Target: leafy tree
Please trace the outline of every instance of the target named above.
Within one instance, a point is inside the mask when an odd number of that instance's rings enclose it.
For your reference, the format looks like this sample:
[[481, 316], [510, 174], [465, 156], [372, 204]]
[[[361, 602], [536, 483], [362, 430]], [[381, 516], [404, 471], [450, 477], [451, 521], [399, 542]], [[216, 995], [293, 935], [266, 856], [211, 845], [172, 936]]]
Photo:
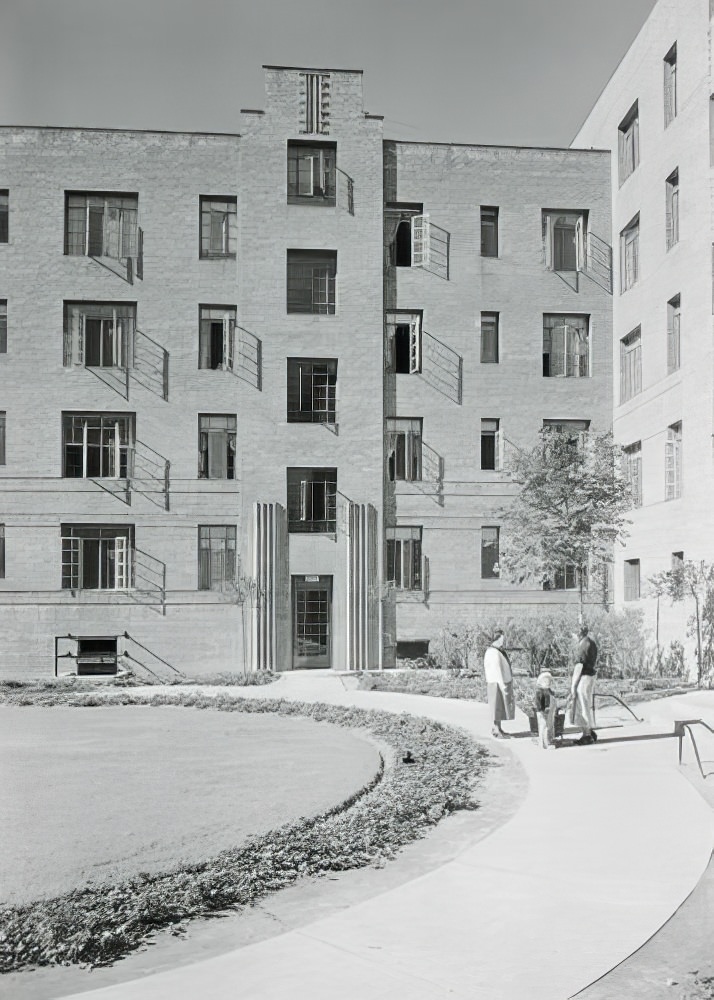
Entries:
[[650, 587], [658, 597], [666, 595], [675, 603], [691, 599], [694, 604], [694, 611], [688, 621], [688, 633], [696, 638], [697, 664], [697, 684], [701, 685], [703, 678], [714, 669], [714, 565], [703, 560], [683, 560], [670, 570], [658, 573], [649, 578]]
[[632, 505], [631, 491], [623, 473], [621, 447], [615, 444], [610, 433], [578, 434], [544, 427], [539, 443], [531, 451], [515, 451], [510, 463], [513, 481], [521, 487], [510, 507], [504, 513], [505, 530], [501, 553], [500, 570], [503, 578], [518, 584], [545, 585], [567, 566], [574, 566], [580, 597], [581, 616], [589, 566], [593, 575], [606, 572], [615, 542], [626, 538], [627, 511]]

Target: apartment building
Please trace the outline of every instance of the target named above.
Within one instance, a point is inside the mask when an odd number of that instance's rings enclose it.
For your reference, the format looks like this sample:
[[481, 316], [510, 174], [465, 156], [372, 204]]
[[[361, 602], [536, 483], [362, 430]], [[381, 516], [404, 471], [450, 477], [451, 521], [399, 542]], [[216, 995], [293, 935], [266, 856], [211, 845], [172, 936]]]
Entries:
[[364, 112], [360, 71], [265, 66], [266, 106], [244, 112], [240, 135], [3, 127], [0, 185], [0, 671], [7, 676], [111, 673], [125, 667], [159, 677], [245, 669], [375, 668], [420, 651], [448, 624], [578, 601], [570, 566], [539, 589], [515, 589], [498, 575], [501, 522], [513, 490], [508, 471], [509, 449], [533, 444], [543, 425], [605, 429], [611, 424], [612, 351], [609, 153], [595, 150], [527, 149], [385, 141], [381, 117]]
[[619, 605], [644, 608], [649, 623], [663, 644], [684, 638], [686, 609], [655, 599], [647, 578], [686, 559], [714, 559], [714, 526], [712, 522], [714, 405], [712, 267], [714, 240], [712, 224], [712, 143], [711, 10], [708, 0], [660, 0], [575, 138], [573, 146], [607, 148], [613, 153], [611, 182], [616, 285], [613, 300], [614, 433], [624, 449], [637, 504], [631, 515], [630, 537], [616, 557], [615, 598]]

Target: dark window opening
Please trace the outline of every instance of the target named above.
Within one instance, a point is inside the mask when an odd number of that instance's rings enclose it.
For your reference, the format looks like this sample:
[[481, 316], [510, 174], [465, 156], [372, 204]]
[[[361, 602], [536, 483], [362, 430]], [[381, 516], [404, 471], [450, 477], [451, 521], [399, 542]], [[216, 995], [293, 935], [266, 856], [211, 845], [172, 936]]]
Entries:
[[481, 256], [488, 257], [498, 257], [498, 225], [499, 211], [498, 207], [492, 206], [481, 206], [480, 212], [481, 230]]
[[395, 242], [395, 264], [399, 267], [410, 267], [412, 260], [411, 231], [411, 222], [408, 220], [402, 220], [399, 224], [397, 231]]
[[83, 638], [79, 637], [77, 641], [77, 672], [79, 676], [113, 675], [117, 674], [117, 637], [101, 637]]
[[429, 652], [429, 640], [415, 640], [401, 641], [397, 640], [396, 651], [397, 658], [414, 659], [427, 657]]
[[408, 324], [398, 324], [395, 329], [394, 340], [394, 364], [396, 373], [410, 374], [410, 328]]

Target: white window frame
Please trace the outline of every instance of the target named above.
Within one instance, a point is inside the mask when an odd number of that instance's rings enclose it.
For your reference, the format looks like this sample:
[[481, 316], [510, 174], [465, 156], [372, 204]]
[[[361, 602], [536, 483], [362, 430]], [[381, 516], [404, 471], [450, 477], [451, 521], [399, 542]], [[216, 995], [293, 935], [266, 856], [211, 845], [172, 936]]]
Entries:
[[663, 63], [664, 78], [663, 83], [663, 97], [664, 127], [667, 128], [677, 116], [677, 43], [675, 42], [664, 58]]
[[638, 104], [636, 100], [618, 127], [618, 169], [620, 186], [636, 169], [639, 163], [639, 111]]
[[[103, 525], [77, 525], [67, 527], [62, 525], [62, 553], [63, 589], [78, 591], [88, 590], [97, 591], [126, 591], [133, 588], [133, 525], [128, 533], [126, 529]], [[91, 551], [97, 562], [96, 572], [98, 587], [85, 587], [85, 567]], [[102, 575], [105, 564], [109, 565], [113, 560], [113, 582], [108, 582]], [[96, 546], [89, 550], [84, 543], [97, 542]], [[69, 585], [64, 582], [69, 568]], [[73, 530], [81, 529], [82, 534], [74, 534]], [[93, 527], [95, 534], [89, 534]]]
[[386, 580], [397, 590], [408, 592], [423, 592], [425, 577], [425, 569], [422, 545], [422, 528], [418, 526], [398, 526], [385, 528], [385, 538]]
[[[500, 419], [496, 418], [481, 418], [480, 443], [480, 467], [481, 471], [494, 472], [501, 472], [503, 466], [501, 448], [502, 439], [500, 423]], [[493, 437], [494, 441], [494, 468], [485, 468], [483, 464], [483, 441], [484, 437]]]
[[642, 390], [642, 347], [641, 328], [637, 327], [620, 341], [620, 405], [637, 396]]
[[678, 294], [668, 301], [667, 306], [668, 319], [667, 328], [667, 373], [671, 374], [681, 368], [681, 296]]
[[[549, 357], [549, 378], [580, 378], [589, 377], [591, 373], [590, 356], [590, 314], [564, 314], [550, 313], [543, 315], [543, 353]], [[550, 350], [546, 353], [545, 348], [548, 339], [550, 343]], [[554, 322], [548, 324], [549, 319]]]
[[391, 417], [387, 419], [388, 451], [388, 471], [390, 482], [417, 482], [422, 480], [422, 419], [403, 417], [399, 418]]
[[682, 495], [682, 474], [683, 470], [682, 457], [682, 425], [681, 421], [668, 427], [665, 445], [665, 501], [679, 499]]
[[641, 441], [637, 441], [628, 446], [623, 449], [624, 468], [626, 480], [629, 484], [634, 508], [641, 507], [643, 502], [642, 495], [642, 448]]
[[[542, 212], [543, 228], [544, 253], [547, 270], [566, 273], [581, 272], [585, 270], [586, 255], [586, 222], [587, 214], [581, 211], [571, 210], [555, 210], [547, 209]], [[556, 230], [560, 228], [567, 228], [563, 223], [567, 223], [567, 227], [573, 229], [574, 252], [574, 268], [565, 268], [558, 266], [559, 262], [556, 258]]]
[[[204, 591], [222, 591], [230, 588], [235, 584], [237, 577], [237, 533], [235, 525], [198, 525], [198, 589]], [[204, 578], [202, 562], [207, 562], [206, 578], [209, 586], [201, 585]]]
[[638, 215], [620, 232], [620, 254], [621, 292], [623, 293], [637, 284], [640, 274], [639, 249], [640, 220]]
[[304, 106], [302, 118], [301, 134], [329, 134], [329, 113], [331, 78], [330, 74], [320, 73], [300, 73]]
[[[104, 414], [63, 412], [63, 478], [103, 478], [110, 479], [129, 478], [131, 471], [131, 463], [133, 444], [133, 436], [134, 414]], [[103, 438], [105, 427], [111, 431], [113, 423], [113, 441], [110, 447], [110, 459], [113, 469], [94, 477], [88, 474], [89, 438], [89, 423], [93, 421], [99, 421], [100, 444], [98, 446], [102, 453], [104, 449]], [[73, 477], [67, 476], [67, 448], [81, 446], [82, 451], [82, 476]], [[68, 432], [72, 432], [74, 423], [78, 423], [82, 438], [82, 442], [68, 441]], [[125, 476], [121, 476], [122, 458], [124, 458]], [[122, 423], [125, 429], [125, 441], [122, 443]]]
[[[136, 303], [90, 302], [65, 302], [64, 361], [66, 367], [83, 367], [126, 370], [133, 367], [134, 347], [136, 328]], [[98, 322], [99, 354], [99, 365], [87, 364], [88, 320]], [[105, 356], [106, 341], [110, 342], [110, 353]]]
[[237, 199], [231, 196], [201, 195], [199, 199], [199, 256], [204, 259], [219, 258], [235, 258], [237, 237]]
[[678, 167], [666, 180], [666, 251], [670, 250], [680, 241], [680, 223], [679, 200], [680, 196], [679, 177]]

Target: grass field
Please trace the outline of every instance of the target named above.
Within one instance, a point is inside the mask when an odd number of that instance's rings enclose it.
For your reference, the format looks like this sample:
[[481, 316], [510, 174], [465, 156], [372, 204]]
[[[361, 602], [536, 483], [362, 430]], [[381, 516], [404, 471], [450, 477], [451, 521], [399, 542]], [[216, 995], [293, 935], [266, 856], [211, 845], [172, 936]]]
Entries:
[[181, 861], [198, 861], [298, 817], [313, 815], [353, 794], [373, 776], [379, 765], [377, 749], [369, 741], [344, 729], [306, 719], [150, 707], [54, 708], [0, 706], [0, 903], [18, 903], [62, 893], [91, 880], [102, 881], [146, 871], [166, 870]]

